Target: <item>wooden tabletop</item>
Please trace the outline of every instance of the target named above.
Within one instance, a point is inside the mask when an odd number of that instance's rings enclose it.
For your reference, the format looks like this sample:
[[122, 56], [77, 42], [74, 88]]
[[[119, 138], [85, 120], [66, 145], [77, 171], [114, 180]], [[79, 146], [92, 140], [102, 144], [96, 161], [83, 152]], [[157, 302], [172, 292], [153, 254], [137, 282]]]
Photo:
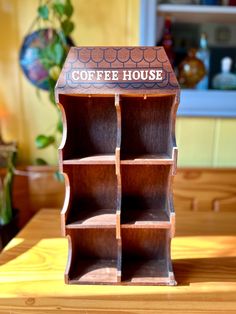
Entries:
[[65, 285], [63, 277], [67, 256], [67, 239], [60, 237], [60, 214], [58, 210], [44, 209], [39, 212], [31, 221], [6, 248], [0, 255], [0, 313], [59, 313], [67, 313], [71, 311], [75, 313], [158, 313], [236, 313], [236, 212], [177, 212], [177, 226], [176, 235], [172, 243], [172, 256], [175, 275], [179, 285], [175, 287], [141, 286], [85, 286]]

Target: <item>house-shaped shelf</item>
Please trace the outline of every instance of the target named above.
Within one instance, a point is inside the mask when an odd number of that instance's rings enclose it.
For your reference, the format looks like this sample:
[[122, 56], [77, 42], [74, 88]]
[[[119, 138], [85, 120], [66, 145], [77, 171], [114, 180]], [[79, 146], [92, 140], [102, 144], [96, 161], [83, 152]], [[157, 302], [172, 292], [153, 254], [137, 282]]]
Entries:
[[172, 178], [175, 173], [177, 158], [177, 149], [175, 139], [175, 121], [179, 98], [179, 87], [163, 47], [72, 47], [69, 53], [57, 83], [55, 91], [56, 100], [62, 113], [63, 121], [63, 135], [61, 145], [59, 149], [60, 167], [65, 176], [66, 194], [64, 205], [61, 213], [63, 234], [68, 237], [69, 248], [65, 279], [66, 283], [77, 284], [123, 284], [174, 285], [175, 281], [170, 258], [170, 246], [175, 228], [175, 215], [172, 198]]

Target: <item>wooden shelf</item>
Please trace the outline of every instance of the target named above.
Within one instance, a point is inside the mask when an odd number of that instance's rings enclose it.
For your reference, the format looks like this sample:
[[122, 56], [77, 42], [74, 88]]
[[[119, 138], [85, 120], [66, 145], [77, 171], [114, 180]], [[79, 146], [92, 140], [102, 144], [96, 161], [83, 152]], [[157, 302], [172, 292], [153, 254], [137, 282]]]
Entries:
[[122, 210], [121, 223], [121, 228], [170, 228], [171, 226], [170, 219], [165, 209], [147, 209], [131, 209], [123, 208]]
[[66, 195], [62, 213], [62, 224], [64, 233], [68, 238], [69, 252], [64, 282], [76, 284], [175, 284], [174, 278], [170, 278], [170, 245], [175, 221], [170, 210], [169, 199], [172, 194], [172, 176], [176, 167], [177, 151], [175, 140], [175, 120], [179, 97], [179, 86], [163, 47], [74, 47], [70, 51], [56, 87], [56, 99], [59, 104], [63, 118], [63, 131], [62, 142], [59, 150], [61, 167], [65, 175]]
[[70, 229], [85, 228], [97, 228], [101, 227], [106, 228], [114, 228], [116, 225], [116, 217], [115, 210], [111, 209], [105, 209], [91, 210], [88, 209], [84, 210], [76, 210], [78, 211], [73, 210], [74, 214], [75, 215], [71, 218], [71, 221], [67, 223], [66, 228]]
[[63, 159], [63, 164], [66, 165], [84, 165], [82, 164], [89, 165], [93, 165], [102, 164], [106, 165], [111, 164], [115, 164], [115, 155], [113, 154], [108, 154], [106, 155], [96, 155], [79, 158], [64, 160]]
[[153, 155], [148, 154], [146, 155], [141, 155], [127, 156], [123, 156], [123, 158], [121, 161], [121, 165], [136, 165], [140, 164], [155, 165], [166, 165], [173, 164], [174, 162], [174, 161], [169, 155], [165, 154], [161, 154]]
[[82, 259], [82, 258], [77, 262], [75, 270], [70, 274], [69, 283], [73, 284], [77, 283], [81, 283], [99, 284], [103, 283], [104, 284], [114, 283], [117, 282], [117, 269], [116, 260], [112, 259], [90, 259], [86, 258]]
[[174, 17], [175, 21], [195, 23], [201, 23], [205, 22], [210, 23], [210, 22], [221, 23], [235, 23], [236, 19], [236, 7], [224, 6], [218, 6], [196, 5], [164, 4], [160, 4], [157, 8], [158, 14], [164, 16], [168, 15]]

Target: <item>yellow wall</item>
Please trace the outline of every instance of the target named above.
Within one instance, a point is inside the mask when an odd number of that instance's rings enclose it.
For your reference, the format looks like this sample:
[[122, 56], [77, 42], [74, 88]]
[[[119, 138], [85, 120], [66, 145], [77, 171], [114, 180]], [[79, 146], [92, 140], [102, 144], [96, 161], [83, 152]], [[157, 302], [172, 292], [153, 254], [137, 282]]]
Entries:
[[[57, 153], [55, 149], [49, 149], [41, 151], [36, 150], [34, 146], [34, 139], [37, 134], [50, 132], [57, 118], [55, 110], [49, 103], [45, 92], [41, 92], [41, 101], [37, 98], [34, 87], [24, 78], [18, 64], [18, 53], [24, 36], [27, 32], [36, 13], [38, 1], [26, 0], [0, 0], [0, 95], [5, 98], [5, 103], [9, 113], [8, 117], [2, 123], [4, 137], [8, 140], [15, 139], [19, 144], [20, 152], [19, 156], [22, 163], [31, 163], [37, 157], [46, 157], [52, 164], [57, 162]], [[139, 0], [73, 0], [75, 10], [73, 19], [76, 24], [76, 28], [73, 34], [74, 41], [78, 45], [139, 45]], [[184, 118], [178, 118], [177, 125], [177, 141], [179, 148], [179, 166], [236, 166], [236, 124], [234, 119]]]
[[[8, 117], [2, 122], [3, 135], [5, 140], [17, 140], [20, 150], [19, 157], [21, 163], [32, 163], [36, 157], [44, 157], [52, 163], [57, 163], [57, 152], [54, 148], [50, 148], [40, 151], [35, 148], [34, 143], [35, 136], [40, 133], [49, 133], [54, 129], [57, 116], [56, 112], [52, 105], [47, 101], [47, 93], [41, 91], [41, 99], [38, 99], [34, 88], [26, 79], [21, 72], [18, 62], [18, 55], [21, 43], [29, 29], [33, 19], [36, 15], [38, 0], [0, 0], [0, 95], [0, 97], [5, 99], [5, 105], [9, 113]], [[73, 19], [76, 24], [76, 28], [73, 34], [74, 41], [78, 45], [134, 45], [138, 43], [139, 30], [136, 26], [139, 19], [139, 0], [73, 0], [75, 10]]]
[[236, 119], [190, 118], [178, 118], [176, 131], [177, 135], [177, 142], [179, 149], [179, 166], [221, 167], [236, 167]]

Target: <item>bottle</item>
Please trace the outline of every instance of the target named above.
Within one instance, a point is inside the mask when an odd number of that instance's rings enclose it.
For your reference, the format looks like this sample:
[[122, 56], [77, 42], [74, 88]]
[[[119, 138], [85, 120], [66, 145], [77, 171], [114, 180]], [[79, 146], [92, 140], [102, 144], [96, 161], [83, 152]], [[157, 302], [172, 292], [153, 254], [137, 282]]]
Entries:
[[192, 89], [196, 87], [196, 86], [201, 80], [205, 75], [205, 67], [202, 61], [196, 57], [196, 49], [192, 48], [188, 51], [188, 54], [186, 58], [179, 64], [178, 69], [178, 79], [181, 86], [181, 87], [186, 88], [190, 88]]
[[232, 59], [229, 57], [224, 57], [221, 61], [221, 73], [217, 74], [213, 79], [213, 87], [214, 89], [229, 90], [235, 90], [236, 88], [236, 75], [232, 73], [230, 73], [230, 71], [232, 63]]
[[175, 53], [174, 52], [173, 45], [174, 47], [173, 37], [171, 31], [171, 21], [170, 17], [166, 17], [165, 22], [164, 31], [162, 39], [160, 44], [164, 47], [166, 53], [172, 66], [174, 66]]
[[209, 71], [210, 57], [210, 53], [208, 47], [208, 42], [206, 33], [202, 33], [200, 37], [199, 49], [198, 50], [196, 54], [197, 58], [201, 60], [203, 63], [205, 67], [205, 71], [206, 73], [202, 80], [196, 85], [196, 89], [204, 90], [208, 89], [208, 85], [209, 81], [208, 77]]

